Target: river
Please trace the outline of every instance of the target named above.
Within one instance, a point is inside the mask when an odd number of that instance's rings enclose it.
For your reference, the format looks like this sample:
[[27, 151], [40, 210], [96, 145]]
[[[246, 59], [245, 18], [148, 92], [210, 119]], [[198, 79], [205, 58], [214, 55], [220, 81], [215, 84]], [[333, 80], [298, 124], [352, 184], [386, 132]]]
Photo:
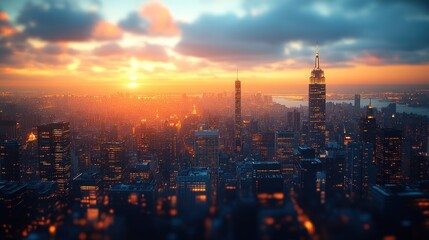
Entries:
[[[273, 101], [287, 107], [293, 107], [308, 106], [308, 100], [298, 100], [289, 98], [286, 96], [273, 96]], [[396, 109], [398, 113], [412, 113], [429, 117], [429, 108], [420, 107], [418, 108], [400, 104], [396, 104]], [[383, 107], [387, 106], [392, 102], [376, 99], [372, 99], [372, 106], [379, 110]], [[340, 103], [354, 104], [354, 100], [327, 100], [327, 102]], [[361, 99], [361, 107], [363, 108], [369, 104], [369, 99]]]

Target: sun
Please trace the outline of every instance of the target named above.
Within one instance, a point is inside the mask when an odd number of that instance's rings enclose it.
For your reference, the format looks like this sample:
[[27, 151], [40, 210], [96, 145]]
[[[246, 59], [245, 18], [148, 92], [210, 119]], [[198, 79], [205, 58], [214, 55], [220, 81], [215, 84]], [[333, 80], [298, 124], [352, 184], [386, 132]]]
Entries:
[[127, 85], [131, 88], [135, 88], [139, 85], [135, 82], [131, 82]]

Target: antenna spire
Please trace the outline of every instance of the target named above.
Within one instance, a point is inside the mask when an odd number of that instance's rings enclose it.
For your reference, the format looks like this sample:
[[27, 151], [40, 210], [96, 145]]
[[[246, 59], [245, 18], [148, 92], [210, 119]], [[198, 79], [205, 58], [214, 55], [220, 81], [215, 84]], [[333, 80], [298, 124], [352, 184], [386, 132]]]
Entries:
[[238, 81], [238, 67], [236, 70], [236, 78]]
[[316, 46], [316, 50], [315, 65], [315, 69], [319, 69], [320, 65], [319, 67], [319, 53], [318, 46]]

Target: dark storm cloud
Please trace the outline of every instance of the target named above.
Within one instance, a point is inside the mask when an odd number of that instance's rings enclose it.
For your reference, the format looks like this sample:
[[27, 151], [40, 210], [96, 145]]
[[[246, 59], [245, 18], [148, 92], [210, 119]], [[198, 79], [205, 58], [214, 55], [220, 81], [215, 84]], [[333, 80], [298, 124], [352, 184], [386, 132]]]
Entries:
[[143, 34], [147, 33], [149, 25], [149, 23], [136, 12], [131, 12], [126, 18], [120, 21], [118, 25], [124, 30], [127, 31], [138, 34]]
[[[350, 60], [361, 57], [371, 56], [380, 58], [382, 63], [417, 63], [428, 62], [429, 58], [428, 44], [429, 34], [429, 14], [427, 14], [427, 3], [422, 1], [413, 1], [404, 3], [399, 1], [358, 1], [354, 0], [342, 1], [277, 1], [269, 2], [257, 0], [244, 2], [248, 14], [240, 18], [232, 14], [216, 15], [203, 15], [193, 23], [181, 25], [182, 39], [175, 49], [181, 53], [223, 62], [249, 62], [251, 58], [261, 63], [274, 61], [283, 59], [287, 57], [311, 59], [312, 52], [307, 53], [304, 48], [299, 51], [284, 51], [290, 42], [299, 41], [305, 46], [321, 45], [323, 50], [336, 53], [323, 55], [333, 62]], [[270, 3], [266, 11], [254, 16], [250, 14], [253, 8]], [[353, 43], [344, 43], [352, 38]]]
[[65, 1], [56, 2], [52, 1], [48, 1], [42, 4], [27, 3], [20, 13], [17, 19], [17, 23], [24, 25], [25, 29], [24, 32], [27, 36], [34, 37], [53, 42], [58, 41], [84, 41], [90, 39], [92, 35], [92, 30], [100, 18], [97, 13], [84, 11], [75, 6], [71, 2]]

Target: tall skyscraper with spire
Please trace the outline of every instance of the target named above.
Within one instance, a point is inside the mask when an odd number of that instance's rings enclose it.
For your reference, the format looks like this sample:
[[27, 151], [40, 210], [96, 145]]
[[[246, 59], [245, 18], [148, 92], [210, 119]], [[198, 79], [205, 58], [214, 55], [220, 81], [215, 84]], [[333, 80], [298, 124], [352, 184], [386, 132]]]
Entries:
[[317, 150], [322, 149], [325, 145], [325, 124], [326, 114], [325, 110], [326, 106], [326, 88], [324, 72], [320, 67], [319, 62], [319, 55], [318, 50], [316, 50], [315, 63], [314, 68], [311, 73], [309, 88], [309, 142], [311, 146]]
[[242, 134], [242, 128], [241, 107], [241, 82], [238, 78], [238, 70], [237, 72], [237, 78], [235, 82], [235, 123], [234, 140], [235, 142], [234, 147], [234, 151], [236, 155], [240, 155], [241, 154], [242, 146], [242, 142], [241, 138]]

